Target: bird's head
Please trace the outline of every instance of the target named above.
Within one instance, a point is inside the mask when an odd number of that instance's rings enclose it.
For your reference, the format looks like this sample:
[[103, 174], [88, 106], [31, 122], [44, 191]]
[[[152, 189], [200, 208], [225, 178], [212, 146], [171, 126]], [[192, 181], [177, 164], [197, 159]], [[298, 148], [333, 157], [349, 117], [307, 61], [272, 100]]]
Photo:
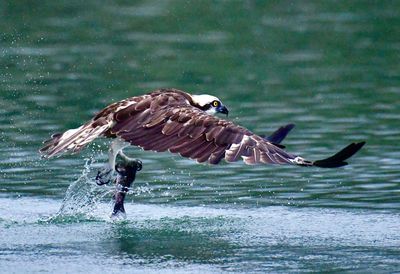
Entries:
[[214, 96], [204, 94], [202, 95], [193, 95], [192, 97], [193, 105], [198, 108], [206, 112], [206, 113], [214, 115], [215, 114], [220, 113], [228, 115], [229, 111], [228, 110], [222, 103], [220, 99]]

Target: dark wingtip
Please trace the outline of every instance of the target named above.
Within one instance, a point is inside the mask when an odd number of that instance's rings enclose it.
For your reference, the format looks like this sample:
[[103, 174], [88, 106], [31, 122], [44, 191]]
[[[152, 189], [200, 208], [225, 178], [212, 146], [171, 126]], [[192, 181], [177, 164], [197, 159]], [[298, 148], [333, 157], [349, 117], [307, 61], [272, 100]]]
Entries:
[[323, 168], [332, 168], [341, 167], [349, 164], [348, 163], [344, 161], [351, 157], [361, 149], [366, 143], [365, 141], [357, 143], [352, 143], [334, 155], [328, 158], [320, 160], [314, 161], [312, 165]]
[[288, 124], [279, 128], [269, 136], [263, 138], [270, 142], [276, 144], [280, 144], [282, 141], [295, 126], [294, 124]]

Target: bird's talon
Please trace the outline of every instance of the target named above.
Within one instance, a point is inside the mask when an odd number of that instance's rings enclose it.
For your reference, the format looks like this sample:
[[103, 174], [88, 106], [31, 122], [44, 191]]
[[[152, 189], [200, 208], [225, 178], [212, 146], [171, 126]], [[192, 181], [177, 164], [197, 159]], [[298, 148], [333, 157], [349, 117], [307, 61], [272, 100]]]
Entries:
[[108, 168], [106, 168], [102, 170], [99, 170], [96, 176], [95, 180], [97, 185], [102, 185], [109, 184], [112, 180], [112, 170]]
[[137, 160], [136, 159], [136, 163], [137, 165], [136, 170], [138, 171], [142, 170], [143, 165], [142, 162], [143, 161]]

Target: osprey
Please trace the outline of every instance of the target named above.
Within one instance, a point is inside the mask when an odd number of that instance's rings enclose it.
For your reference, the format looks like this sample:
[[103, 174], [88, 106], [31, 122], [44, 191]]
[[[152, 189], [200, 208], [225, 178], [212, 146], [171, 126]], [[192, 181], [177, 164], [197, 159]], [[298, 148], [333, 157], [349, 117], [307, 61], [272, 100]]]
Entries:
[[357, 152], [366, 142], [352, 143], [333, 156], [322, 160], [310, 161], [296, 155], [284, 151], [282, 146], [272, 140], [258, 135], [243, 127], [239, 126], [232, 122], [213, 115], [219, 113], [228, 115], [228, 110], [218, 98], [210, 95], [193, 95], [177, 89], [161, 89], [145, 95], [128, 98], [108, 106], [95, 115], [90, 121], [75, 129], [71, 129], [61, 134], [53, 134], [50, 140], [45, 141], [40, 151], [43, 157], [50, 158], [67, 152], [76, 153], [99, 136], [115, 139], [110, 146], [109, 156], [108, 171], [100, 175], [106, 175], [115, 169], [115, 161], [117, 154], [124, 156], [122, 149], [130, 145], [137, 146], [145, 150], [150, 150], [158, 152], [168, 151], [195, 160], [200, 163], [218, 164], [224, 158], [228, 163], [243, 159], [246, 164], [287, 164], [303, 166], [314, 166], [326, 168], [338, 167], [347, 165], [346, 160]]

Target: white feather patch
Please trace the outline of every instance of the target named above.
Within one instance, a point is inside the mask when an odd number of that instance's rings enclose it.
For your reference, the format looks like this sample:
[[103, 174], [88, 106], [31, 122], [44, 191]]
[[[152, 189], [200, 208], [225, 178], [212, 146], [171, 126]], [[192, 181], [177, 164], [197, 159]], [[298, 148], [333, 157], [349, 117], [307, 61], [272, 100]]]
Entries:
[[204, 106], [211, 103], [216, 100], [220, 102], [220, 100], [216, 97], [211, 95], [203, 94], [201, 95], [192, 95], [192, 99], [194, 103], [198, 105], [203, 107]]

